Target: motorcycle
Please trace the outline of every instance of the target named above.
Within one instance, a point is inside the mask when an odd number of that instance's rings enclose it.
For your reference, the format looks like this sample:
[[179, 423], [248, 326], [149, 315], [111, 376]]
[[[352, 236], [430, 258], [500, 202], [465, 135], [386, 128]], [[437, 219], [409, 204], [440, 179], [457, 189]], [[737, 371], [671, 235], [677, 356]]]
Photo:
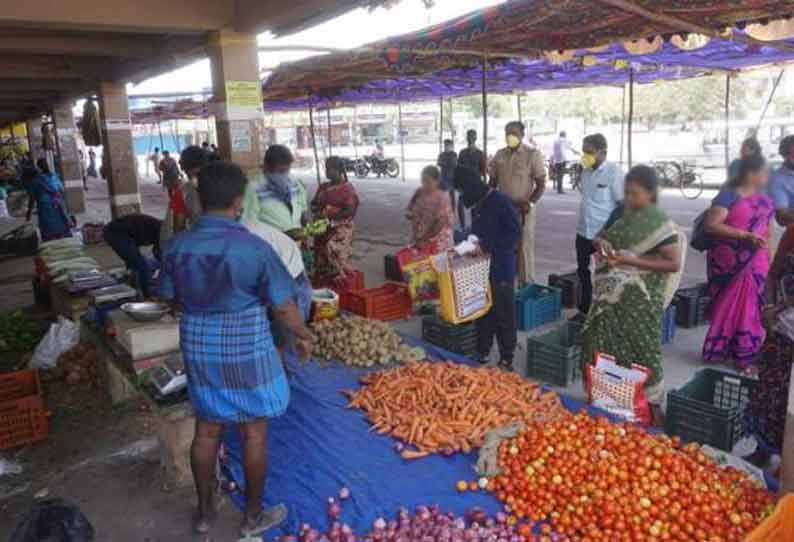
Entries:
[[364, 163], [358, 165], [359, 170], [356, 170], [356, 175], [361, 178], [366, 177], [370, 172], [375, 173], [378, 177], [385, 176], [392, 178], [396, 178], [400, 172], [400, 167], [396, 159], [392, 158], [381, 158], [373, 155], [365, 157], [362, 159]]

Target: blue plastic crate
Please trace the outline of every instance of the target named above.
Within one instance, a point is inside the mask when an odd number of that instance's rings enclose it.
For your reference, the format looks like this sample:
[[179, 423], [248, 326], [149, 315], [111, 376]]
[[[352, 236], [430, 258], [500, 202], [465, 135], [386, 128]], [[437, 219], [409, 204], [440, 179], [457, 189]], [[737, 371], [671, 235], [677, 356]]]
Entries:
[[674, 340], [676, 332], [676, 306], [672, 303], [666, 310], [663, 315], [662, 322], [662, 344], [665, 345], [672, 343]]
[[519, 290], [516, 294], [517, 325], [520, 330], [526, 331], [557, 320], [561, 317], [562, 307], [561, 299], [563, 294], [560, 289], [534, 284]]

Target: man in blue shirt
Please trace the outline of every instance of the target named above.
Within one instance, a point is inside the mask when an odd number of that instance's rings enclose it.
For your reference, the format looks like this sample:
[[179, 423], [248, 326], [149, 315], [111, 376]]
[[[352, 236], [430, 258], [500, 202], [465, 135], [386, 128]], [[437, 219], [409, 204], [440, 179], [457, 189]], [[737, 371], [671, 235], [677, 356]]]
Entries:
[[769, 185], [769, 193], [774, 202], [777, 222], [784, 227], [794, 224], [794, 135], [790, 135], [783, 138], [779, 145], [779, 153], [784, 161], [782, 165], [771, 174]]
[[600, 132], [586, 136], [583, 141], [581, 162], [584, 168], [581, 181], [581, 198], [576, 240], [577, 272], [581, 286], [580, 313], [574, 318], [582, 321], [589, 311], [592, 299], [592, 283], [590, 267], [591, 256], [596, 250], [593, 241], [624, 196], [624, 173], [619, 165], [606, 160], [608, 148], [606, 139]]
[[190, 398], [196, 418], [196, 430], [191, 449], [191, 462], [198, 499], [198, 510], [193, 527], [197, 534], [208, 534], [212, 517], [215, 468], [222, 428], [230, 424], [239, 426], [243, 441], [246, 508], [240, 534], [244, 537], [257, 535], [286, 519], [287, 511], [283, 504], [263, 510], [261, 503], [267, 469], [267, 420], [285, 413], [289, 400], [289, 385], [271, 334], [266, 308], [271, 307], [277, 320], [297, 337], [297, 351], [306, 358], [311, 354], [311, 336], [293, 300], [296, 294], [295, 282], [273, 248], [238, 222], [247, 182], [246, 177], [237, 165], [214, 160], [198, 174], [198, 194], [204, 213], [192, 229], [176, 237], [165, 254], [162, 270], [161, 296], [177, 303], [184, 311], [180, 321], [180, 345], [184, 358]]
[[472, 233], [478, 237], [481, 249], [491, 257], [490, 276], [493, 305], [489, 313], [477, 321], [479, 359], [483, 361], [487, 359], [496, 336], [500, 355], [500, 367], [511, 371], [517, 340], [517, 331], [514, 289], [517, 271], [517, 249], [521, 236], [521, 221], [516, 207], [507, 195], [486, 185], [477, 171], [462, 166], [455, 169], [454, 186], [460, 193], [464, 205], [472, 210]]

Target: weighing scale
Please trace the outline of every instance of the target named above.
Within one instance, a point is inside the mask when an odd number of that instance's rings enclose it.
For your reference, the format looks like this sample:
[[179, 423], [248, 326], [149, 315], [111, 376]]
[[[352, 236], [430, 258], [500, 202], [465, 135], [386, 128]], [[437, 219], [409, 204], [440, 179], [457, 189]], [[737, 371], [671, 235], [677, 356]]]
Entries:
[[150, 382], [161, 396], [166, 396], [181, 391], [186, 388], [187, 382], [187, 378], [184, 369], [184, 364], [182, 354], [178, 353], [168, 357], [162, 366], [152, 369], [150, 376]]
[[87, 294], [95, 305], [102, 305], [108, 303], [115, 303], [126, 300], [131, 300], [137, 298], [137, 291], [129, 286], [121, 284], [90, 290]]

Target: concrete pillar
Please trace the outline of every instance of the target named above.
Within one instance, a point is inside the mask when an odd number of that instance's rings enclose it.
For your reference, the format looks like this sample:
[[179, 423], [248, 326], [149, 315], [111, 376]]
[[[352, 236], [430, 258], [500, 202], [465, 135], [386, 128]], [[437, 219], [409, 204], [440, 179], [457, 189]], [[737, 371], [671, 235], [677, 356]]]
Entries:
[[231, 31], [221, 30], [211, 34], [208, 47], [212, 70], [213, 89], [216, 101], [213, 108], [216, 121], [217, 144], [221, 155], [224, 159], [233, 161], [250, 174], [260, 172], [265, 149], [264, 116], [263, 112], [259, 71], [256, 34], [242, 34]]
[[53, 117], [55, 124], [57, 145], [60, 169], [59, 173], [64, 184], [67, 207], [70, 214], [77, 214], [85, 211], [85, 198], [80, 160], [76, 136], [76, 129], [73, 114], [73, 105], [70, 101], [56, 105], [53, 111]]
[[100, 82], [99, 89], [100, 126], [103, 143], [102, 162], [108, 184], [111, 207], [111, 213], [114, 218], [141, 211], [141, 206], [132, 136], [132, 127], [128, 107], [127, 91], [123, 82]]
[[34, 163], [38, 159], [44, 156], [42, 145], [42, 120], [40, 116], [36, 118], [27, 121], [27, 131], [29, 147]]

